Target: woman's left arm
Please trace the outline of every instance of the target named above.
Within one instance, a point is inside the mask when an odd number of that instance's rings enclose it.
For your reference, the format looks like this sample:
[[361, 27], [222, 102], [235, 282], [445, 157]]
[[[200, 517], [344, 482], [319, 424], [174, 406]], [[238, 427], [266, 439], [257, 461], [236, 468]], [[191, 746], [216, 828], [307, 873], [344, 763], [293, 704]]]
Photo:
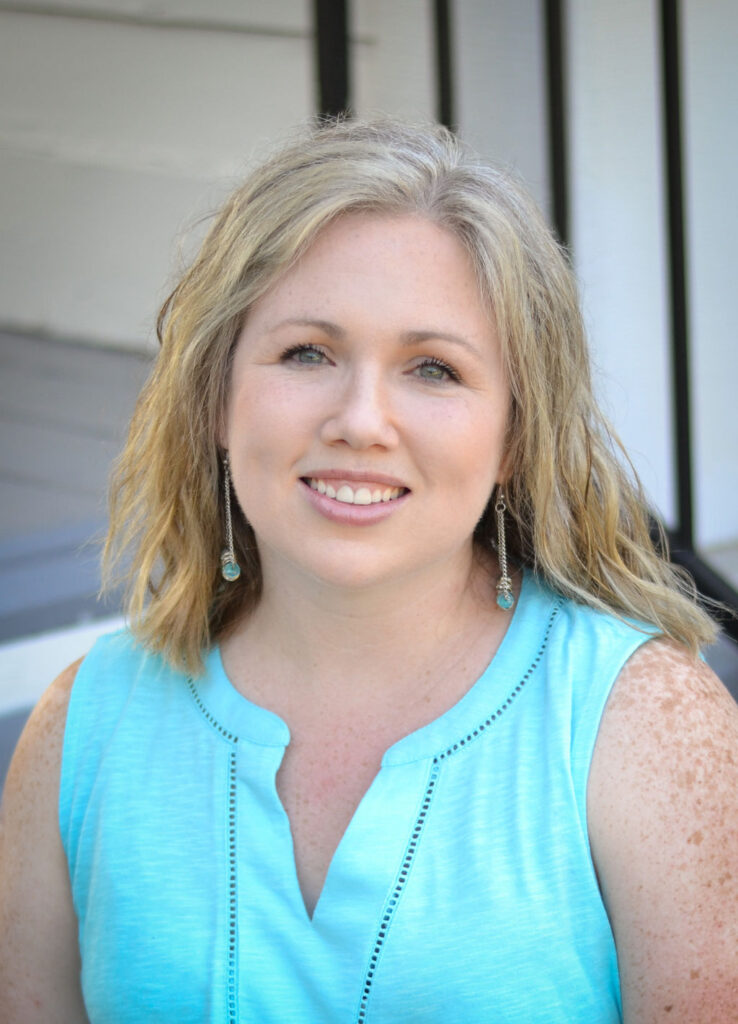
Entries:
[[588, 789], [589, 830], [594, 860], [616, 942], [621, 978], [625, 1024], [725, 1024], [738, 1021], [738, 706], [709, 668], [676, 646], [661, 640], [647, 643], [634, 654], [621, 673], [606, 708], [595, 749]]

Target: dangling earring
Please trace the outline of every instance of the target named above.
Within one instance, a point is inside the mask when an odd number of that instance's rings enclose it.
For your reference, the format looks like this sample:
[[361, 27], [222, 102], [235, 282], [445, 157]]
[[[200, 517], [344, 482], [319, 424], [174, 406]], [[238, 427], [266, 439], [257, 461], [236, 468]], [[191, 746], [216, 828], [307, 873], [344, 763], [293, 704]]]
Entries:
[[226, 545], [221, 554], [221, 573], [224, 580], [231, 582], [238, 580], [241, 574], [241, 569], [236, 560], [233, 541], [232, 517], [231, 512], [231, 479], [228, 452], [223, 456], [225, 520]]
[[495, 505], [495, 509], [497, 520], [497, 550], [500, 573], [500, 578], [496, 588], [497, 592], [496, 603], [502, 610], [509, 610], [515, 605], [515, 599], [512, 589], [512, 582], [508, 574], [505, 525], [505, 513], [507, 509], [502, 489], [500, 487]]

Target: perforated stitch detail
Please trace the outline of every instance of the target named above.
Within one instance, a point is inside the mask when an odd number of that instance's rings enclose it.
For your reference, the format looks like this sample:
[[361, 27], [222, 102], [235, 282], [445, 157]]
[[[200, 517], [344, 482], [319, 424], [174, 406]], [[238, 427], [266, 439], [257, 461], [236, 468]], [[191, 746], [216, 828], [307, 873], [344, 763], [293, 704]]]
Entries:
[[529, 667], [503, 703], [474, 729], [438, 755], [439, 761], [443, 761], [468, 745], [485, 733], [503, 714], [513, 703], [537, 668], [548, 644], [552, 628], [561, 606], [561, 602], [557, 600], [553, 607], [539, 648]]
[[197, 707], [211, 727], [216, 731], [225, 739], [232, 743], [238, 743], [238, 737], [222, 726], [207, 708], [202, 699], [192, 679], [188, 677], [187, 682], [188, 687]]
[[562, 603], [557, 599], [552, 610], [539, 649], [527, 670], [502, 704], [473, 730], [433, 758], [429, 779], [424, 795], [423, 801], [406, 849], [401, 868], [390, 896], [385, 905], [383, 914], [364, 980], [356, 1024], [366, 1024], [369, 999], [380, 959], [390, 926], [406, 884], [416, 854], [443, 762], [484, 734], [504, 713], [512, 704], [536, 670], [546, 649], [554, 623]]
[[384, 912], [366, 974], [359, 1007], [358, 1024], [362, 1024], [366, 1019], [367, 1005], [377, 967], [387, 933], [409, 875], [410, 871], [430, 807], [440, 769], [439, 758], [434, 758], [424, 796], [410, 839], [407, 845], [401, 867], [391, 894], [385, 905]]
[[227, 989], [226, 993], [228, 1024], [238, 1024], [237, 988], [237, 962], [238, 958], [237, 939], [237, 911], [238, 907], [237, 892], [237, 749], [238, 737], [220, 724], [207, 708], [202, 700], [192, 679], [188, 679], [187, 683], [196, 706], [212, 729], [232, 745], [228, 761], [228, 812], [227, 831], [228, 853], [228, 936], [227, 959]]
[[237, 1008], [237, 854], [236, 831], [236, 752], [234, 748], [229, 757], [228, 826], [228, 883], [229, 887], [228, 898], [229, 907], [228, 914], [228, 951], [227, 996], [228, 1018], [229, 1024], [237, 1024], [238, 1015]]

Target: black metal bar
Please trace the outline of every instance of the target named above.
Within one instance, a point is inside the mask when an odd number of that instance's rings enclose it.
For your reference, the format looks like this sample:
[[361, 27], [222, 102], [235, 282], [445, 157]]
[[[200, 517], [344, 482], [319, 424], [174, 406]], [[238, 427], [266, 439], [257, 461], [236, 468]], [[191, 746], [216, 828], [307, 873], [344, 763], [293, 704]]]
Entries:
[[437, 120], [454, 132], [456, 127], [454, 104], [453, 81], [453, 49], [452, 18], [450, 0], [434, 0], [434, 17], [437, 94], [436, 92]]
[[318, 102], [320, 116], [333, 117], [350, 113], [348, 14], [348, 0], [314, 0], [314, 17], [318, 87], [319, 91]]
[[675, 536], [680, 547], [694, 549], [694, 537], [689, 354], [688, 312], [681, 119], [679, 11], [678, 0], [661, 0], [662, 96], [667, 215], [667, 237], [672, 363], [672, 400], [674, 423], [674, 462], [676, 474], [677, 506], [677, 524]]
[[[668, 528], [651, 516], [650, 533], [655, 546], [662, 556], [667, 556], [672, 563], [685, 569], [692, 578], [699, 594], [711, 602], [715, 602], [726, 607], [726, 612], [717, 614], [715, 608], [708, 606], [707, 610], [720, 621], [722, 629], [734, 641], [738, 643], [738, 593], [734, 585], [730, 582], [695, 552], [691, 545], [686, 545], [676, 531]], [[664, 539], [666, 547], [661, 543]]]
[[[734, 612], [732, 616], [728, 614], [718, 614], [717, 617], [724, 632], [738, 643], [738, 617], [735, 613], [738, 608], [738, 596], [734, 587], [691, 548], [678, 548], [679, 540], [672, 534], [671, 560], [686, 569], [692, 577], [699, 592], [711, 601], [718, 602]], [[708, 608], [709, 613], [715, 615], [714, 609]]]
[[552, 220], [560, 240], [564, 245], [569, 246], [568, 149], [567, 136], [565, 22], [564, 0], [545, 0], [544, 6], [548, 116], [549, 170], [552, 200]]

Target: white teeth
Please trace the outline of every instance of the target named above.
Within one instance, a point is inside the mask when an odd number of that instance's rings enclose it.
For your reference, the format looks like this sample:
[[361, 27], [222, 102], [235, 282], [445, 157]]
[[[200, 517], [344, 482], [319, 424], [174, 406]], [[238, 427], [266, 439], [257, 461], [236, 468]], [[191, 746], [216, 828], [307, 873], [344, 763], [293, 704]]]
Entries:
[[372, 489], [365, 486], [359, 486], [356, 490], [347, 484], [342, 484], [337, 490], [329, 483], [319, 478], [309, 478], [309, 486], [320, 493], [343, 503], [358, 505], [366, 505], [385, 502], [396, 499], [402, 493], [402, 489], [397, 487], [378, 488]]

